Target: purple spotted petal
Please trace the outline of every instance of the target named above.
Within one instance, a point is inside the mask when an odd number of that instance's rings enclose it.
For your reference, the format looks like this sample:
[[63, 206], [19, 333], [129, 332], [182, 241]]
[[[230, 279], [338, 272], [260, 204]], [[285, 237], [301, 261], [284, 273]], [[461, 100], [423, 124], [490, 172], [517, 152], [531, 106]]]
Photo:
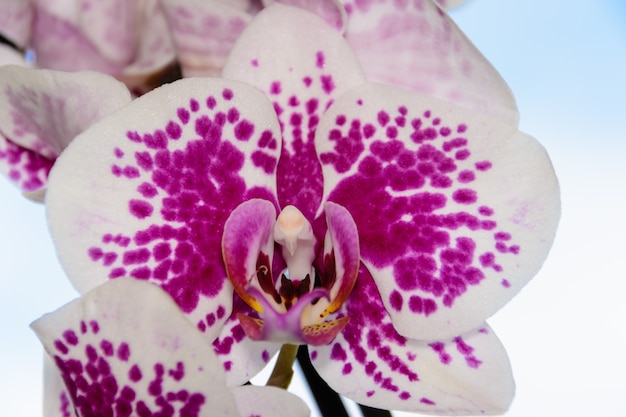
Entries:
[[127, 278], [109, 282], [35, 322], [31, 325], [53, 359], [66, 385], [67, 391], [79, 417], [94, 415], [149, 415], [156, 412], [193, 416], [208, 415], [237, 416], [235, 400], [226, 385], [222, 367], [203, 337], [185, 317], [167, 294], [154, 285]]
[[54, 360], [48, 354], [44, 354], [44, 371], [43, 386], [44, 390], [43, 401], [43, 417], [69, 417], [73, 416], [73, 407], [70, 396]]
[[18, 66], [0, 66], [0, 170], [25, 191], [33, 191], [45, 186], [48, 171], [56, 158], [73, 138], [106, 115], [130, 102], [130, 94], [124, 85], [112, 78], [103, 74], [91, 72], [66, 73], [49, 70], [31, 69]]
[[309, 348], [313, 365], [328, 384], [338, 392], [360, 403], [380, 408], [409, 411], [431, 414], [459, 415], [500, 414], [508, 408], [514, 393], [514, 384], [506, 352], [492, 330], [485, 323], [475, 330], [445, 341], [428, 342], [406, 339], [396, 332], [381, 300], [375, 284], [364, 267], [353, 292], [339, 312], [350, 317], [350, 321], [342, 333], [332, 343], [323, 347]]
[[177, 58], [182, 68], [184, 76], [219, 76], [229, 53], [238, 37], [252, 18], [250, 14], [224, 1], [212, 0], [162, 0], [163, 5], [175, 45]]
[[0, 4], [0, 26], [2, 34], [17, 45], [22, 48], [26, 46], [30, 37], [31, 26], [33, 19], [33, 15], [32, 0], [3, 0]]
[[448, 338], [476, 327], [507, 302], [530, 280], [540, 267], [552, 243], [559, 217], [559, 193], [557, 180], [545, 150], [533, 139], [519, 132], [516, 128], [442, 101], [380, 85], [370, 84], [352, 90], [337, 100], [321, 121], [316, 142], [323, 168], [326, 188], [325, 197], [346, 207], [353, 217], [359, 232], [362, 260], [371, 272], [398, 331], [405, 336], [417, 339]]
[[0, 171], [12, 182], [19, 188], [25, 192], [30, 192], [42, 189], [46, 185], [48, 174], [54, 163], [54, 159], [49, 159], [32, 150], [18, 145], [7, 139], [0, 132]]
[[465, 36], [452, 20], [432, 0], [420, 1], [398, 1], [375, 0], [371, 1], [344, 1], [348, 16], [348, 30], [345, 36], [361, 62], [369, 81], [388, 84], [454, 102], [464, 107], [494, 116], [507, 123], [517, 124], [518, 117], [517, 108], [511, 91], [497, 72]]
[[247, 199], [259, 196], [273, 201], [275, 193], [275, 170], [278, 157], [278, 124], [270, 103], [262, 93], [244, 84], [226, 80], [197, 78], [182, 80], [162, 87], [135, 100], [122, 111], [113, 114], [78, 137], [59, 159], [51, 173], [49, 193], [47, 197], [48, 219], [61, 261], [72, 283], [82, 293], [108, 280], [123, 276], [152, 281], [166, 289], [192, 321], [212, 342], [230, 314], [233, 290], [227, 281], [221, 251], [223, 225], [234, 208]]
[[232, 389], [240, 416], [245, 417], [310, 417], [310, 411], [304, 402], [298, 397], [282, 389], [274, 387], [242, 386]]
[[281, 124], [283, 139], [283, 146], [278, 171], [278, 193], [280, 206], [294, 205], [311, 221], [320, 207], [323, 184], [321, 169], [314, 147], [314, 133], [321, 116], [334, 99], [350, 88], [365, 81], [355, 56], [340, 35], [317, 16], [301, 9], [280, 4], [273, 4], [260, 13], [242, 34], [230, 56], [223, 73], [225, 77], [245, 81], [264, 91], [272, 101]]

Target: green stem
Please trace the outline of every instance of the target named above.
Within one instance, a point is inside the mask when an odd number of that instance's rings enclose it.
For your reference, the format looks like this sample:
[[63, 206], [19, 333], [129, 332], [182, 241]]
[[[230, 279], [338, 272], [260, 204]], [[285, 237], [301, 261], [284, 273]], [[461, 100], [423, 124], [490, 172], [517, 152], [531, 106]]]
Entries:
[[292, 379], [294, 373], [293, 370], [293, 366], [298, 350], [298, 345], [284, 344], [281, 348], [280, 352], [273, 370], [266, 384], [268, 386], [273, 386], [285, 389], [287, 389]]

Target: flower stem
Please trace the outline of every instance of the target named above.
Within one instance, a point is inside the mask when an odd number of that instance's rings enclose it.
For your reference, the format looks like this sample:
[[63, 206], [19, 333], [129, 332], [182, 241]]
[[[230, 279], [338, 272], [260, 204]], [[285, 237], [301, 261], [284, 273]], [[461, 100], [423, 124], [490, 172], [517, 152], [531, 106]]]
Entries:
[[266, 384], [268, 386], [273, 386], [285, 389], [287, 389], [293, 377], [293, 366], [298, 350], [298, 345], [284, 344], [281, 348], [274, 368]]

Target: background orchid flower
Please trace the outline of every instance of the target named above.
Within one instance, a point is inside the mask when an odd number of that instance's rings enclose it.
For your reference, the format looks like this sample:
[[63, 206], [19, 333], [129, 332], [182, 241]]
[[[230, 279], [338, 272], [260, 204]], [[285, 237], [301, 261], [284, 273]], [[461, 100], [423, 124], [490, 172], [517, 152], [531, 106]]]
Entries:
[[174, 60], [174, 52], [169, 31], [158, 0], [141, 0], [133, 1], [119, 0], [87, 1], [9, 0], [0, 4], [0, 32], [23, 50], [32, 50], [36, 57], [36, 67], [68, 71], [91, 70], [109, 74], [123, 81], [137, 94], [150, 89], [166, 80], [177, 79], [179, 75], [170, 73], [177, 71]]
[[[97, 415], [137, 416], [160, 412], [166, 415], [195, 416], [255, 416], [276, 417], [309, 416], [309, 410], [299, 398], [279, 388], [251, 386], [232, 388], [226, 386], [224, 369], [209, 345], [199, 332], [185, 317], [169, 296], [155, 285], [128, 278], [107, 282], [56, 311], [35, 321], [32, 326], [58, 369], [59, 374], [48, 374], [48, 392], [55, 396], [46, 398], [46, 407], [52, 415], [70, 415], [72, 407], [78, 417]], [[54, 383], [62, 380], [65, 386], [64, 390]]]
[[[360, 402], [380, 407], [436, 413], [501, 413], [512, 399], [513, 385], [505, 351], [483, 321], [508, 301], [538, 271], [552, 240], [558, 218], [558, 187], [547, 154], [535, 140], [519, 132], [515, 124], [432, 97], [367, 82], [357, 58], [339, 33], [313, 14], [294, 7], [274, 5], [259, 13], [240, 37], [224, 69], [225, 79], [186, 79], [156, 90], [99, 122], [77, 138], [54, 166], [47, 200], [48, 218], [61, 260], [73, 284], [83, 293], [113, 278], [128, 276], [161, 284], [210, 342], [225, 365], [229, 384], [239, 384], [261, 369], [282, 339], [259, 332], [256, 342], [249, 336], [254, 326], [240, 325], [242, 314], [273, 326], [282, 320], [267, 321], [272, 296], [288, 317], [292, 306], [321, 289], [330, 294], [319, 295], [320, 319], [349, 320], [332, 342], [311, 349], [312, 363], [333, 388]], [[319, 283], [280, 274], [290, 258], [266, 236], [277, 222], [270, 209], [250, 216], [247, 207], [261, 203], [271, 209], [295, 206], [313, 234], [308, 261], [312, 271], [336, 271], [338, 280], [321, 278]], [[358, 248], [355, 239], [333, 238], [331, 205], [351, 217], [358, 232]], [[351, 285], [344, 273], [354, 251], [360, 251], [361, 264]], [[290, 343], [300, 329], [276, 325]], [[274, 233], [274, 241], [288, 248], [285, 240]], [[331, 230], [330, 245], [325, 243], [326, 228]], [[291, 284], [296, 295], [285, 296]], [[233, 285], [241, 297], [232, 298]]]
[[32, 199], [42, 200], [49, 171], [58, 156], [74, 137], [107, 114], [130, 102], [131, 98], [129, 92], [125, 86], [109, 76], [94, 72], [67, 73], [58, 71], [23, 68], [19, 66], [2, 66], [0, 70], [0, 171], [4, 174]]

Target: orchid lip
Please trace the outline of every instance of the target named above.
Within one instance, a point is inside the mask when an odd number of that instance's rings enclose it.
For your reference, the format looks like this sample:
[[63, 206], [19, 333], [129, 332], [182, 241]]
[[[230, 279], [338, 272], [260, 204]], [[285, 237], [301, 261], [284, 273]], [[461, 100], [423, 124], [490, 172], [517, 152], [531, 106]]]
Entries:
[[[277, 217], [273, 204], [266, 200], [253, 199], [243, 203], [234, 210], [225, 225], [222, 246], [226, 269], [237, 294], [260, 315], [260, 319], [239, 313], [239, 320], [246, 334], [253, 340], [266, 340], [276, 342], [319, 345], [328, 343], [334, 339], [350, 320], [346, 316], [334, 320], [322, 321], [327, 315], [336, 311], [347, 297], [355, 282], [358, 270], [358, 237], [356, 227], [346, 209], [329, 202], [326, 207], [327, 221], [329, 229], [325, 240], [322, 271], [318, 271], [314, 266], [316, 255], [316, 237], [311, 224], [295, 206], [286, 206]], [[275, 279], [272, 275], [271, 261], [275, 244], [281, 245], [281, 254], [287, 267]]]

